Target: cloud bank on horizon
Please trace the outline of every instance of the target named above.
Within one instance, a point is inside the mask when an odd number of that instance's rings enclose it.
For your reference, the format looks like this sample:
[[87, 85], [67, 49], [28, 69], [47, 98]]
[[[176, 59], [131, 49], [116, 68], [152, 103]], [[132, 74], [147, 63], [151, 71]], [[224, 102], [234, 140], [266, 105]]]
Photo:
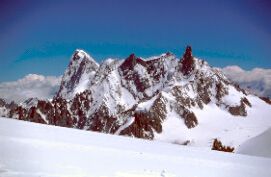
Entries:
[[229, 78], [233, 81], [237, 83], [244, 89], [250, 92], [251, 93], [261, 97], [271, 97], [271, 69], [254, 68], [254, 69], [250, 71], [246, 71], [239, 67], [235, 65], [236, 66], [228, 66], [224, 68], [217, 68], [220, 70]]
[[56, 91], [58, 91], [61, 82], [62, 76], [57, 77], [55, 76], [45, 76], [33, 74], [29, 74], [23, 78], [13, 82], [4, 82], [0, 84], [0, 98], [2, 98], [8, 103], [12, 101], [14, 101], [17, 103], [23, 102], [25, 100], [29, 98], [34, 98], [36, 97], [40, 99], [50, 99], [54, 96]]
[[[29, 74], [23, 78], [13, 82], [4, 82], [0, 84], [0, 98], [5, 99], [7, 103], [14, 101], [17, 103], [23, 102], [25, 100], [36, 97], [40, 99], [52, 99], [55, 94], [58, 90], [61, 82], [62, 76], [57, 77], [55, 76], [46, 76], [33, 74]], [[271, 69], [254, 68], [254, 69], [250, 71], [246, 71], [241, 68], [237, 66], [228, 66], [224, 68], [216, 68], [225, 73], [227, 77], [233, 81], [238, 83], [241, 87], [253, 94], [263, 97], [271, 97]]]

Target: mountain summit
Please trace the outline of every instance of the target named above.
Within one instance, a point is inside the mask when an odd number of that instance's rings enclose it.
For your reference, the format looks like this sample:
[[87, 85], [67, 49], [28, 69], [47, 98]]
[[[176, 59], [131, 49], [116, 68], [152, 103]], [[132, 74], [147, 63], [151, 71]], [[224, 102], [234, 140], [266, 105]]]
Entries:
[[74, 97], [76, 93], [79, 93], [89, 88], [89, 84], [97, 71], [99, 67], [99, 65], [92, 57], [88, 55], [85, 51], [77, 49], [72, 56], [68, 67], [65, 71], [61, 82], [60, 88], [57, 94], [57, 97], [65, 98], [66, 99], [70, 99]]
[[191, 46], [188, 45], [182, 58], [181, 59], [182, 65], [183, 63], [182, 71], [184, 75], [188, 75], [189, 74], [194, 70], [195, 66], [194, 56], [193, 55]]
[[10, 112], [9, 117], [43, 123], [107, 133], [149, 139], [153, 139], [185, 145], [210, 147], [215, 138], [221, 139], [227, 145], [237, 147], [251, 136], [255, 136], [271, 125], [270, 115], [271, 111], [270, 106], [256, 96], [250, 94], [228, 79], [220, 70], [210, 67], [206, 61], [194, 57], [190, 46], [188, 45], [181, 59], [169, 52], [158, 56], [147, 58], [138, 58], [133, 54], [122, 60], [107, 59], [99, 65], [84, 51], [78, 50], [72, 55], [70, 63], [64, 73], [59, 91], [51, 102], [47, 101], [38, 101], [36, 105], [27, 110], [19, 106]]

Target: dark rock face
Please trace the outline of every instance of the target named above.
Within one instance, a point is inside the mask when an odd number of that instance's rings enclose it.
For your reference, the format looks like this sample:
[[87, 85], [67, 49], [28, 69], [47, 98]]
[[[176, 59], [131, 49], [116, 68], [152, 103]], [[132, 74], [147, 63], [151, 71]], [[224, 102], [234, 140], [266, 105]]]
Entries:
[[[47, 124], [47, 122], [48, 120], [48, 123], [54, 125], [54, 123], [49, 119], [53, 119], [54, 115], [53, 108], [51, 104], [51, 103], [45, 101], [39, 100], [37, 106], [34, 106], [32, 107], [28, 110], [22, 107], [23, 106], [18, 106], [17, 108], [13, 109], [11, 109], [9, 117], [12, 118], [12, 117], [22, 120], [39, 123]], [[44, 121], [45, 116], [46, 118]], [[44, 117], [42, 117], [43, 115]]]
[[29, 116], [29, 120], [30, 122], [34, 122], [39, 123], [46, 124], [45, 120], [44, 120], [38, 112], [38, 108], [34, 107], [30, 108], [28, 115]]
[[55, 119], [54, 114], [54, 108], [50, 102], [45, 101], [41, 101], [39, 100], [37, 105], [37, 109], [39, 110], [41, 114], [45, 115], [47, 120], [49, 124], [56, 125], [54, 119]]
[[182, 58], [181, 57], [181, 61], [182, 65], [183, 65], [181, 70], [185, 76], [190, 74], [194, 69], [195, 67], [195, 63], [193, 55], [191, 46], [188, 45]]
[[[163, 59], [159, 59], [161, 58], [155, 60], [151, 60], [146, 62], [148, 67], [147, 66], [147, 71], [150, 76], [154, 79], [154, 82], [160, 82], [161, 78], [165, 77], [166, 73], [167, 72], [165, 68]], [[171, 53], [167, 53], [166, 56], [170, 56], [172, 55]]]
[[175, 106], [174, 104], [174, 109], [176, 113], [180, 115], [181, 117], [185, 119], [185, 124], [189, 129], [192, 128], [196, 127], [198, 125], [198, 121], [197, 118], [194, 113], [189, 110], [183, 106], [178, 104], [176, 104]]
[[[128, 57], [127, 57], [123, 63], [119, 68], [119, 72], [120, 76], [124, 78], [126, 82], [130, 83], [134, 83], [136, 87], [137, 92], [143, 92], [148, 88], [150, 87], [148, 79], [149, 78], [141, 77], [137, 70], [134, 70], [135, 66], [138, 64], [142, 67], [146, 68], [147, 66], [147, 64], [142, 59], [138, 58], [133, 54], [132, 54]], [[131, 87], [124, 83], [123, 79], [121, 83], [121, 84], [132, 93], [135, 98], [137, 95], [131, 88]]]
[[117, 118], [110, 115], [109, 112], [108, 108], [104, 105], [106, 104], [102, 104], [99, 109], [100, 110], [94, 111], [96, 112], [89, 117], [91, 117], [90, 120], [89, 125], [90, 125], [88, 130], [96, 131], [99, 132], [110, 133], [112, 134], [116, 132], [119, 127], [118, 123]]
[[195, 100], [191, 99], [190, 97], [186, 97], [183, 92], [182, 89], [183, 91], [183, 87], [181, 86], [175, 86], [172, 90], [171, 94], [172, 92], [172, 94], [175, 98], [178, 104], [178, 105], [182, 105], [184, 107], [191, 108], [191, 106], [195, 106], [196, 104]]
[[215, 96], [218, 101], [220, 102], [223, 96], [224, 97], [226, 95], [228, 95], [228, 89], [226, 89], [224, 85], [223, 86], [222, 82], [218, 82], [220, 83], [216, 84], [216, 96]]
[[243, 117], [247, 116], [247, 111], [246, 113], [245, 105], [243, 104], [239, 105], [241, 106], [229, 107], [229, 111], [232, 115], [237, 116], [245, 116]]
[[222, 151], [227, 152], [233, 152], [234, 150], [234, 148], [229, 146], [226, 146], [222, 145], [222, 142], [216, 139], [215, 139], [213, 143], [212, 150]]
[[19, 116], [18, 119], [21, 120], [27, 120], [30, 118], [28, 117], [29, 115], [26, 109], [25, 109], [20, 106], [16, 109], [16, 110]]
[[197, 82], [197, 89], [198, 95], [200, 99], [205, 104], [206, 104], [210, 103], [211, 99], [211, 94], [209, 90], [211, 89], [213, 81], [212, 79], [204, 77], [202, 74], [201, 74], [194, 76], [198, 78], [199, 82]]
[[12, 109], [16, 109], [18, 107], [18, 103], [17, 105], [13, 100], [11, 103], [7, 105], [7, 108]]
[[[169, 81], [174, 72], [169, 72], [170, 68], [174, 66], [177, 61], [175, 57], [172, 53], [169, 52], [166, 54], [158, 57], [154, 59], [149, 60], [145, 60], [140, 58], [137, 58], [132, 54], [127, 58], [125, 60], [118, 69], [119, 73], [121, 77], [121, 85], [127, 89], [135, 98], [144, 99], [149, 99], [158, 94], [162, 88], [155, 86], [162, 83], [167, 76]], [[149, 88], [155, 88], [152, 94], [146, 93]], [[170, 67], [170, 63], [174, 63]], [[132, 88], [135, 86], [136, 90]], [[141, 96], [139, 96], [139, 92]]]
[[[72, 58], [72, 60], [76, 60], [80, 59], [80, 58], [79, 54], [78, 56], [79, 52], [80, 51], [76, 50], [73, 55]], [[70, 64], [71, 66], [71, 63]]]
[[[129, 70], [133, 70], [135, 65], [137, 64], [137, 58], [133, 53], [128, 57], [126, 58], [124, 62], [120, 67], [120, 68], [122, 71], [126, 71], [128, 72]], [[126, 74], [125, 72], [124, 75]]]
[[244, 97], [241, 99], [241, 103], [242, 102], [247, 105], [247, 106], [252, 107], [251, 103], [249, 101], [246, 97]]
[[236, 83], [232, 82], [232, 84], [236, 89], [237, 90], [241, 92], [246, 95], [248, 95], [248, 92], [243, 89]]
[[26, 111], [28, 110], [26, 110], [20, 106], [14, 109], [11, 109], [9, 116], [11, 118], [16, 118], [20, 120], [25, 120], [29, 121], [29, 113]]
[[[129, 57], [128, 56], [120, 67], [120, 69], [122, 72], [124, 76], [128, 74], [130, 71], [134, 70], [135, 65], [138, 64], [143, 65], [141, 66], [147, 67], [147, 66], [146, 62], [139, 58], [138, 58], [132, 53]], [[129, 80], [134, 79], [132, 78], [125, 78]]]
[[162, 123], [165, 118], [167, 113], [166, 108], [166, 98], [165, 100], [161, 94], [160, 94], [156, 100], [154, 102], [152, 106], [148, 112], [144, 112], [140, 111], [141, 112], [135, 112], [134, 115], [135, 118], [133, 123], [128, 127], [120, 132], [120, 135], [125, 135], [139, 137], [137, 138], [152, 139], [154, 136], [154, 131], [158, 132], [156, 133], [161, 133], [162, 131]]
[[151, 86], [148, 84], [148, 79], [140, 77], [138, 73], [134, 73], [133, 78], [134, 76], [134, 80], [136, 87], [136, 88], [138, 92], [143, 92], [148, 88]]
[[79, 81], [82, 76], [83, 72], [85, 68], [86, 62], [86, 60], [84, 60], [80, 63], [79, 67], [74, 73], [71, 78], [70, 82], [67, 83], [66, 87], [68, 90], [72, 90], [75, 86], [75, 85], [79, 83]]
[[243, 117], [247, 116], [246, 105], [250, 107], [252, 107], [251, 103], [248, 101], [246, 97], [242, 98], [240, 101], [240, 105], [238, 106], [233, 107], [229, 107], [229, 111], [232, 115], [237, 116], [245, 116]]
[[271, 105], [271, 99], [270, 101], [269, 97], [260, 97], [260, 99], [261, 99], [267, 103]]
[[197, 126], [198, 125], [198, 121], [194, 113], [190, 111], [184, 110], [184, 112], [183, 116], [185, 120], [185, 125], [189, 128], [193, 128]]
[[65, 127], [74, 127], [75, 120], [74, 119], [76, 118], [72, 118], [70, 112], [68, 110], [68, 105], [66, 100], [59, 97], [55, 99], [54, 99], [52, 103], [53, 104], [54, 114], [53, 120], [50, 119], [51, 123], [52, 121], [54, 126], [55, 125]]
[[0, 106], [3, 107], [7, 105], [7, 104], [4, 99], [0, 98]]

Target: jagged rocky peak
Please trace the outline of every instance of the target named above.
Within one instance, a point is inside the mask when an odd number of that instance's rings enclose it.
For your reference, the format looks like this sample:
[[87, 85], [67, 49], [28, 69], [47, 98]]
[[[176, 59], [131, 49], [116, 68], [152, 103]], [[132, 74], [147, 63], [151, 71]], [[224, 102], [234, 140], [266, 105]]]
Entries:
[[141, 58], [137, 58], [134, 53], [133, 53], [129, 55], [129, 58], [128, 56], [120, 67], [123, 70], [133, 70], [136, 64], [139, 64], [145, 67], [147, 67], [147, 66], [146, 62], [142, 59]]
[[76, 49], [73, 55], [72, 56], [71, 60], [77, 60], [81, 58], [88, 57], [86, 58], [91, 58], [85, 51], [80, 49]]
[[186, 49], [183, 56], [185, 59], [192, 59], [193, 57], [192, 49], [191, 46], [188, 45], [186, 48]]
[[122, 65], [119, 67], [123, 70], [128, 69], [130, 70], [134, 70], [133, 69], [137, 62], [137, 58], [133, 52], [131, 55], [130, 53], [130, 56], [126, 58]]
[[99, 64], [89, 55], [84, 51], [82, 50], [77, 49], [72, 56], [69, 65], [65, 71], [61, 82], [60, 88], [58, 92], [55, 97], [60, 97], [66, 99], [71, 99], [76, 95], [74, 94], [82, 92], [87, 89], [91, 81], [95, 75], [99, 68]]
[[189, 46], [187, 46], [182, 58], [181, 59], [181, 63], [183, 64], [182, 69], [183, 74], [185, 75], [189, 75], [195, 68], [195, 64], [194, 57], [193, 55], [191, 46], [187, 45]]
[[167, 52], [166, 55], [169, 56], [173, 56], [175, 55], [171, 52]]
[[[83, 63], [88, 64], [86, 63], [90, 63], [92, 64], [91, 66], [95, 68], [98, 68], [99, 66], [99, 64], [87, 53], [83, 50], [79, 49], [76, 49], [71, 58], [71, 60], [69, 66], [71, 65], [75, 65]], [[89, 65], [88, 67], [90, 67]]]
[[126, 61], [132, 64], [136, 64], [136, 62], [137, 58], [134, 53], [133, 53], [129, 55], [130, 56], [126, 58]]

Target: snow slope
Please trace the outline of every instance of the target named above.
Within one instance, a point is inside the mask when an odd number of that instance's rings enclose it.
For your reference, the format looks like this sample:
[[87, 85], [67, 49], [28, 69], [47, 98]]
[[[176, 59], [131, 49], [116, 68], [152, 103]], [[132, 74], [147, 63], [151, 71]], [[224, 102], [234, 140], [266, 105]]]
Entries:
[[237, 149], [237, 153], [242, 154], [250, 155], [254, 156], [258, 156], [271, 158], [271, 128], [265, 131], [265, 132], [249, 140], [244, 143]]
[[[226, 110], [221, 109], [212, 103], [204, 105], [204, 109], [193, 108], [193, 110], [198, 118], [199, 125], [192, 129], [188, 129], [184, 124], [184, 120], [177, 114], [173, 111], [168, 113], [166, 120], [162, 123], [163, 129], [161, 133], [156, 133], [154, 139], [160, 141], [181, 144], [184, 142], [189, 142], [187, 146], [201, 147], [205, 147], [211, 149], [214, 139], [217, 138], [222, 141], [224, 145], [233, 147], [236, 149], [243, 143], [248, 140], [260, 134], [266, 130], [271, 127], [271, 105], [265, 104], [262, 100], [255, 96], [251, 95], [246, 97], [252, 102], [252, 108], [248, 108], [248, 116], [243, 118], [230, 115]], [[228, 99], [232, 101], [238, 95], [228, 96]], [[269, 134], [269, 139], [271, 138], [271, 134]]]
[[98, 176], [130, 177], [137, 176], [141, 177], [176, 176], [209, 176], [207, 177], [230, 176], [259, 176], [271, 176], [271, 159], [207, 150], [196, 148], [145, 140], [91, 132], [26, 122], [12, 119], [0, 118], [0, 176], [18, 176], [22, 177], [37, 176]]

